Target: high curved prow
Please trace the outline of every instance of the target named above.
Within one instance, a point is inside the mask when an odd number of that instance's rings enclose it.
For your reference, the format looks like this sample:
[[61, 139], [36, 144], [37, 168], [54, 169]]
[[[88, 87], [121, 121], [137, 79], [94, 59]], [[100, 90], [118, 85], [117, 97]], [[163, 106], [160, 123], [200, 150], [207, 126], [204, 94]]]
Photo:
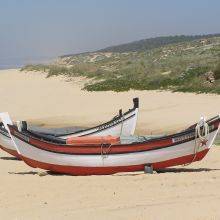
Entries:
[[10, 132], [8, 127], [8, 123], [9, 125], [13, 125], [13, 124], [8, 112], [2, 112], [4, 113], [0, 113], [0, 118], [5, 128], [8, 132]]
[[14, 140], [13, 136], [12, 136], [10, 131], [9, 126], [12, 126], [13, 124], [13, 123], [10, 117], [8, 112], [3, 112], [5, 113], [0, 113], [0, 117], [3, 123], [5, 128], [8, 132], [11, 138], [15, 148], [17, 150], [18, 154], [20, 154], [19, 150]]
[[139, 98], [137, 97], [133, 99], [134, 108], [133, 106], [134, 110], [135, 108], [139, 108]]
[[123, 113], [122, 114], [122, 109], [120, 109], [119, 112], [119, 117], [122, 117]]

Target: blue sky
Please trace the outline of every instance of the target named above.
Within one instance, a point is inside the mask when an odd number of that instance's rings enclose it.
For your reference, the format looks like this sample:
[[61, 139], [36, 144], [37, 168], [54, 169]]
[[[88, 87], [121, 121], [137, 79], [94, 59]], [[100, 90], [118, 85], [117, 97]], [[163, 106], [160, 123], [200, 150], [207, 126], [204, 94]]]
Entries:
[[214, 0], [132, 0], [32, 0], [0, 0], [0, 60], [17, 58], [24, 59], [28, 57], [53, 56], [99, 49], [108, 46], [145, 38], [164, 35], [193, 34], [220, 33], [220, 0]]

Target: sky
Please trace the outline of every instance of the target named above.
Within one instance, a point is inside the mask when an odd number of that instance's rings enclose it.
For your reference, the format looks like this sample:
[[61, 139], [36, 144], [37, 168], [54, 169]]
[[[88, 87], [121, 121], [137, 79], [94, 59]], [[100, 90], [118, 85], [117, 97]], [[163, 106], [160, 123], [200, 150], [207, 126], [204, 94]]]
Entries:
[[76, 53], [100, 49], [109, 46], [151, 37], [169, 35], [177, 35], [184, 34], [188, 35], [214, 33], [220, 33], [220, 0], [113, 0], [0, 0], [0, 62], [13, 62], [13, 60], [33, 60], [39, 58], [55, 57], [60, 55]]

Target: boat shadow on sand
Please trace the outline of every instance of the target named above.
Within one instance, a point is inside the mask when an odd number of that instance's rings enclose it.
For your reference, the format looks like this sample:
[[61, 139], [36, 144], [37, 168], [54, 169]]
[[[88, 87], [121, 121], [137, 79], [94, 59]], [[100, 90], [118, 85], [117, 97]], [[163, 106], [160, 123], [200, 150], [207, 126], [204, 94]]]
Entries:
[[41, 177], [46, 176], [74, 176], [72, 175], [57, 173], [50, 171], [27, 171], [25, 172], [7, 172], [10, 174], [15, 175], [13, 174], [18, 175], [37, 175]]
[[12, 157], [8, 156], [10, 157], [6, 156], [4, 157], [0, 157], [1, 160], [8, 160], [19, 161], [21, 160], [15, 157]]
[[[157, 174], [176, 173], [190, 173], [203, 172], [220, 171], [220, 169], [201, 168], [164, 168], [166, 169], [157, 170], [154, 175]], [[146, 173], [140, 172], [136, 172], [132, 173], [119, 173], [112, 175], [115, 176], [134, 176], [143, 175]]]
[[[157, 174], [170, 173], [186, 173], [207, 172], [216, 171], [220, 171], [220, 169], [201, 168], [200, 168], [168, 168], [161, 170], [157, 170]], [[8, 172], [9, 174], [22, 175], [37, 175], [41, 177], [46, 176], [72, 176], [74, 175], [63, 174], [50, 171], [28, 171], [26, 172]], [[113, 177], [122, 176], [135, 176], [142, 175], [145, 173], [141, 172], [136, 172], [132, 173], [119, 173], [111, 175], [107, 175], [110, 176], [115, 176]]]
[[196, 172], [205, 172], [216, 171], [220, 171], [220, 169], [216, 169], [204, 168], [185, 168], [181, 167], [183, 168], [169, 168], [158, 170], [157, 173], [182, 173], [187, 172], [185, 173]]

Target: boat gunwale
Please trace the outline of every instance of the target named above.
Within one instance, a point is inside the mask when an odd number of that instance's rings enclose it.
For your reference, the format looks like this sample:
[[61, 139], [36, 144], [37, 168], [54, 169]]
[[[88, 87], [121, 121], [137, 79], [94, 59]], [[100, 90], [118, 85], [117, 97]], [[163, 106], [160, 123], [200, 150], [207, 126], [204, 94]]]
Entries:
[[[105, 148], [110, 146], [108, 143], [108, 145], [96, 144], [76, 145], [58, 144], [33, 137], [30, 135], [26, 134], [26, 132], [20, 132], [18, 131], [16, 126], [12, 125], [9, 125], [9, 128], [13, 136], [30, 145], [33, 147], [46, 151], [59, 154], [80, 155], [100, 155], [102, 146], [105, 150]], [[172, 140], [174, 138], [185, 135], [195, 132], [195, 129], [191, 128], [186, 130], [173, 134], [161, 137], [157, 137], [153, 139], [142, 141], [144, 142], [136, 142], [125, 144], [115, 144], [111, 145], [111, 150], [113, 148], [119, 148], [132, 147], [136, 146], [136, 147], [148, 144], [152, 144], [154, 142], [166, 140]], [[193, 133], [193, 137], [177, 142], [173, 142], [163, 146], [155, 146], [149, 149], [147, 149], [136, 151], [114, 152], [109, 151], [108, 155], [109, 154], [124, 154], [141, 152], [148, 151], [158, 150], [164, 148], [170, 147], [195, 140], [195, 137]], [[99, 153], [90, 153], [92, 152], [86, 153], [76, 153], [57, 151], [55, 149], [59, 147], [68, 149], [81, 148], [92, 148], [93, 146], [93, 149], [97, 148], [101, 149]], [[24, 136], [29, 140], [34, 139], [32, 140], [37, 140], [38, 142], [47, 144], [51, 145], [54, 150], [44, 149], [46, 148], [39, 145], [37, 146], [30, 141], [30, 142], [23, 139], [15, 134], [14, 135], [14, 131]], [[210, 132], [213, 132], [217, 130], [219, 126], [220, 122], [220, 120], [219, 115], [208, 120], [207, 121], [207, 122], [210, 126], [217, 123], [219, 124], [213, 128]]]

